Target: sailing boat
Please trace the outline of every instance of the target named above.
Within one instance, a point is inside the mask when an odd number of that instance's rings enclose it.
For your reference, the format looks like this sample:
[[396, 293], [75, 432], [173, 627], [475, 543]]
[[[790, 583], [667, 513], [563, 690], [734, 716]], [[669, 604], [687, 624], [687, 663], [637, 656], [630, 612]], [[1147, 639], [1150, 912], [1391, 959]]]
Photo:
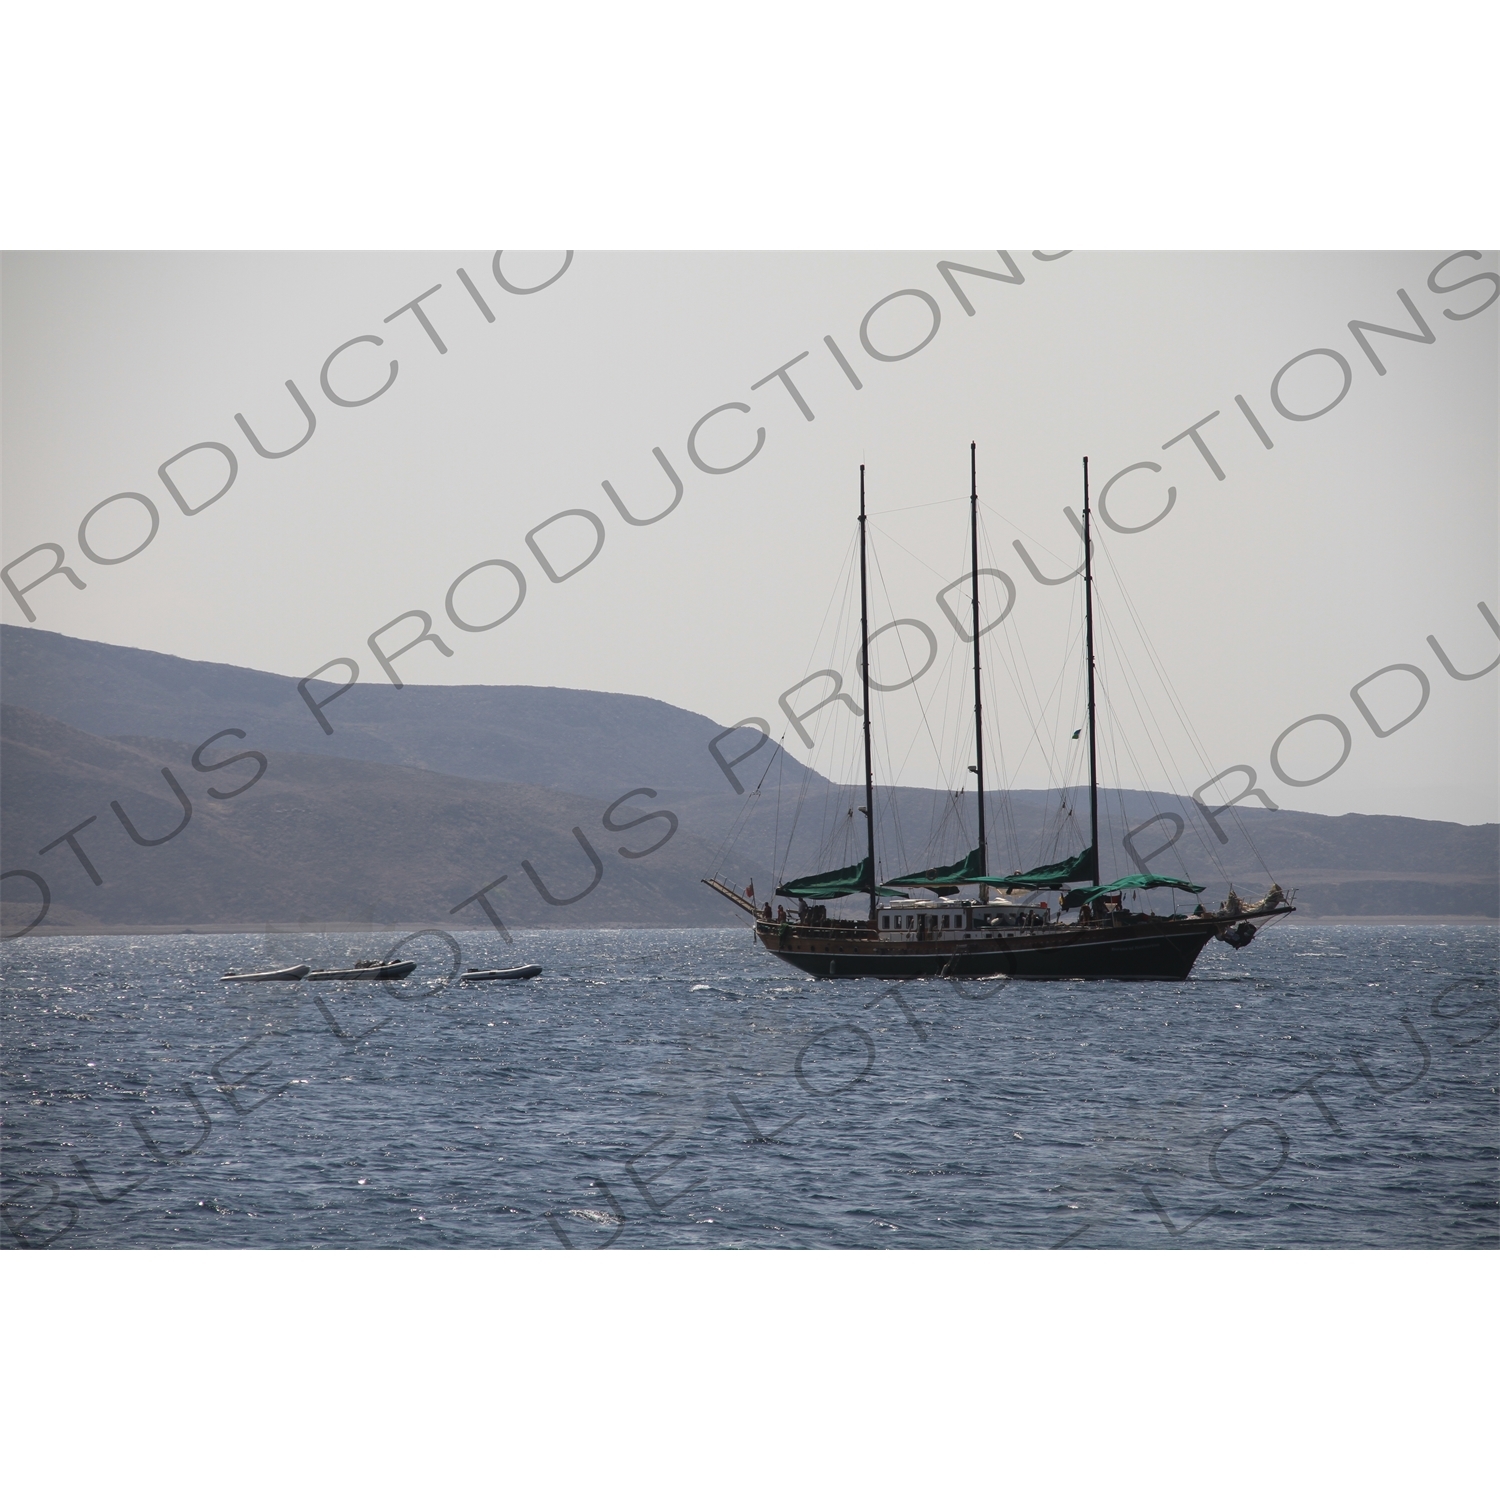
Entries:
[[[871, 729], [864, 465], [860, 467], [859, 541], [865, 795], [867, 853], [854, 865], [788, 881], [775, 894], [798, 900], [799, 914], [782, 922], [715, 878], [704, 882], [756, 918], [755, 935], [770, 953], [806, 972], [823, 977], [874, 978], [1005, 976], [1020, 978], [1186, 979], [1206, 943], [1216, 938], [1242, 948], [1266, 921], [1294, 911], [1277, 883], [1254, 905], [1246, 905], [1232, 892], [1219, 910], [1161, 916], [1124, 909], [1123, 891], [1173, 888], [1199, 895], [1204, 887], [1176, 877], [1137, 873], [1100, 885], [1092, 549], [1087, 457], [1084, 463], [1083, 521], [1090, 844], [1069, 859], [1008, 876], [989, 872], [984, 799], [979, 600], [977, 457], [971, 442], [971, 586], [976, 763], [969, 768], [978, 776], [978, 844], [962, 861], [877, 883]], [[829, 918], [824, 902], [867, 892], [868, 918], [861, 920]], [[1033, 896], [1041, 891], [1066, 891], [1058, 910], [994, 896], [995, 891]], [[965, 885], [979, 887], [974, 899], [954, 899]]]

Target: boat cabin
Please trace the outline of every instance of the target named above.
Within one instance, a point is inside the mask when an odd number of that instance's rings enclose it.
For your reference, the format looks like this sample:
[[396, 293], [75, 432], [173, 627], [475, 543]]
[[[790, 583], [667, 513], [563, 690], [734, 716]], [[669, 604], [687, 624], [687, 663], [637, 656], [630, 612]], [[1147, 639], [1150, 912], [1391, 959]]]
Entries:
[[1046, 905], [1017, 904], [1002, 900], [984, 903], [937, 898], [932, 900], [916, 899], [897, 899], [877, 907], [876, 926], [882, 941], [912, 941], [929, 942], [947, 939], [962, 941], [976, 934], [992, 934], [1002, 929], [1044, 926], [1050, 921], [1051, 913]]

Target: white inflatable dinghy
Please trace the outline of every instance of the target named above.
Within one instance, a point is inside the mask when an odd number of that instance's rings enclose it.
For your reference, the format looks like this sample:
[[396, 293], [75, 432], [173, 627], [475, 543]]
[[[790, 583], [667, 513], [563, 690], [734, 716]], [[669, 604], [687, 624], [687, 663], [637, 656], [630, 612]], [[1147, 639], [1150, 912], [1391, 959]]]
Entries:
[[306, 963], [277, 970], [239, 973], [230, 972], [220, 976], [220, 982], [298, 981], [308, 976], [311, 971]]
[[523, 980], [533, 978], [541, 974], [541, 966], [536, 963], [512, 968], [485, 970], [468, 970], [459, 976], [460, 982], [470, 982], [500, 980]]
[[405, 961], [393, 963], [383, 963], [371, 960], [361, 960], [352, 968], [310, 972], [306, 977], [311, 981], [330, 980], [376, 980], [385, 981], [405, 978], [416, 968], [416, 961]]

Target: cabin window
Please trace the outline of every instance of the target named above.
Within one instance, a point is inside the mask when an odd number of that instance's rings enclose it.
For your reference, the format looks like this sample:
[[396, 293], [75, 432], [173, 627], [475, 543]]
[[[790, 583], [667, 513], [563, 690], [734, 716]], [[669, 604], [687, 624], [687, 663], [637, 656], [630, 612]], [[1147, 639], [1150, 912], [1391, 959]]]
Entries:
[[945, 914], [942, 919], [942, 925], [946, 930], [950, 925], [950, 920], [949, 916]]
[[889, 915], [883, 915], [881, 919], [881, 925], [883, 929], [888, 929], [890, 925], [890, 920]]

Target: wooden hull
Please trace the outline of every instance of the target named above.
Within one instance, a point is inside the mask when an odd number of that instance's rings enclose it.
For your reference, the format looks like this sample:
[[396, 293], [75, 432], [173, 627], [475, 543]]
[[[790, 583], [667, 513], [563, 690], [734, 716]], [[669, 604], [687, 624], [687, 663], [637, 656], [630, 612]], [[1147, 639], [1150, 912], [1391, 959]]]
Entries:
[[1028, 979], [1186, 980], [1199, 954], [1220, 928], [1232, 927], [1238, 921], [1191, 920], [1142, 920], [1116, 926], [1059, 924], [963, 941], [890, 942], [858, 929], [798, 929], [794, 924], [757, 923], [756, 935], [771, 953], [807, 973], [821, 977], [887, 979], [1001, 976]]

